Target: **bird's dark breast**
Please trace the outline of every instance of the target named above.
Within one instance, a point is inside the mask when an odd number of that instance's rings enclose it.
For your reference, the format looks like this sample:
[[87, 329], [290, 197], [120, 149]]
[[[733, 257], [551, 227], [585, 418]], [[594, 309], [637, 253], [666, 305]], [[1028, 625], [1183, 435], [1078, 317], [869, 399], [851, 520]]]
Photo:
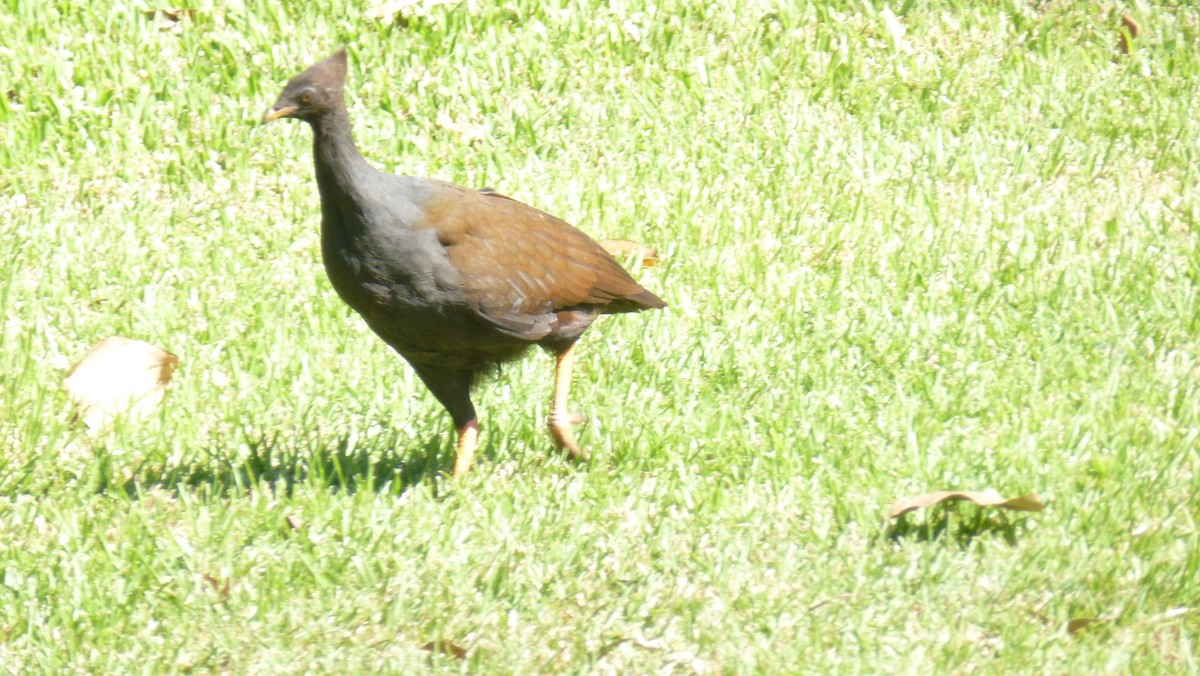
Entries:
[[383, 234], [351, 236], [346, 230], [323, 227], [322, 248], [324, 266], [333, 287], [340, 297], [363, 318], [376, 334], [409, 361], [432, 366], [479, 371], [520, 357], [531, 344], [503, 334], [482, 322], [466, 303], [457, 276], [432, 232], [400, 230]]

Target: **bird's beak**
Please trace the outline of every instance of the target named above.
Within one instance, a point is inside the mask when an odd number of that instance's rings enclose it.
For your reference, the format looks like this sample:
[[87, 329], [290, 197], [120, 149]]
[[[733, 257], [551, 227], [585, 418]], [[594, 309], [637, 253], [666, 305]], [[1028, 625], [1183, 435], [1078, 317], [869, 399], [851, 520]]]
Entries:
[[263, 118], [263, 124], [282, 118], [291, 116], [298, 111], [298, 107], [294, 106], [287, 106], [282, 108], [274, 108], [267, 111]]

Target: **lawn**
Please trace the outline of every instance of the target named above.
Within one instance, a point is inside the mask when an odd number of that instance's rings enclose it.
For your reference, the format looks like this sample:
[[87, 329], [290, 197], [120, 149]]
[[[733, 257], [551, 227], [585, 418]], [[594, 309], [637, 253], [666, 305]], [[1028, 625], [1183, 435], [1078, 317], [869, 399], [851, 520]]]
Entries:
[[[426, 1], [392, 14], [401, 3], [199, 3], [193, 13], [154, 14], [154, 4], [3, 1], [0, 5], [0, 641], [0, 672], [479, 673], [993, 673], [1200, 672], [1200, 10], [1178, 3], [969, 2], [906, 3]], [[589, 418], [577, 435], [593, 459], [579, 466], [555, 453], [545, 429], [554, 362], [537, 352], [477, 389], [482, 445], [472, 474], [454, 482], [451, 421], [408, 368], [335, 295], [321, 266], [310, 130], [296, 122], [259, 123], [289, 77], [345, 44], [351, 56], [347, 100], [360, 150], [380, 169], [492, 188], [567, 219], [596, 238], [629, 238], [658, 250], [660, 263], [632, 271], [669, 309], [600, 320], [580, 343], [572, 403]], [[110, 334], [143, 339], [179, 355], [180, 365], [157, 412], [90, 435], [75, 418], [62, 381], [70, 365]], [[1007, 497], [1036, 493], [1047, 507], [1036, 514], [944, 504], [888, 520], [893, 500], [930, 491], [991, 488]], [[1141, 28], [1120, 48], [1124, 12]]]

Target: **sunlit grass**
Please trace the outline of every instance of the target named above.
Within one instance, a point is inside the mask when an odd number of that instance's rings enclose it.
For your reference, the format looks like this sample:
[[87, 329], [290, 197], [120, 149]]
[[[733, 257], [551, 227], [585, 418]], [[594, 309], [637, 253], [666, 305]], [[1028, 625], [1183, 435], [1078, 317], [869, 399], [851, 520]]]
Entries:
[[[170, 31], [135, 5], [6, 2], [0, 10], [0, 309], [0, 665], [19, 671], [399, 672], [463, 665], [421, 647], [440, 640], [467, 649], [470, 669], [494, 673], [710, 671], [733, 672], [1198, 671], [1195, 643], [1200, 632], [1199, 425], [1200, 329], [1197, 162], [1200, 157], [1200, 11], [1138, 4], [1143, 34], [1127, 57], [1117, 51], [1118, 12], [1068, 3], [940, 3], [887, 8], [798, 3], [458, 3], [388, 22], [365, 17], [370, 6], [252, 2], [200, 9]], [[476, 394], [483, 430], [480, 462], [465, 482], [441, 479], [452, 459], [450, 420], [404, 364], [335, 297], [320, 265], [310, 132], [300, 124], [258, 122], [289, 76], [345, 44], [352, 55], [348, 102], [361, 151], [383, 169], [493, 188], [573, 221], [593, 236], [635, 239], [659, 250], [662, 264], [634, 272], [670, 309], [602, 320], [582, 340], [573, 401], [590, 419], [579, 435], [595, 459], [580, 468], [554, 455], [544, 428], [553, 362], [542, 353], [509, 367]], [[160, 415], [89, 438], [73, 421], [62, 383], [67, 366], [113, 333], [149, 340], [182, 358]], [[1041, 515], [978, 518], [971, 507], [914, 513], [897, 533], [883, 520], [889, 502], [908, 493], [989, 487], [1011, 496], [1036, 491], [1049, 503]], [[1106, 619], [1072, 637], [1069, 618]], [[483, 128], [477, 141], [454, 129]]]

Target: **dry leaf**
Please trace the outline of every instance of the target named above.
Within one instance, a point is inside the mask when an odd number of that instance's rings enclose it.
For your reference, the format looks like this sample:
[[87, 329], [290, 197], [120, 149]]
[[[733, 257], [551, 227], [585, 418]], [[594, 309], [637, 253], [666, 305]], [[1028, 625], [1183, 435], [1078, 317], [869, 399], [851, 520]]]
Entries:
[[227, 601], [229, 596], [230, 587], [228, 578], [223, 583], [217, 578], [208, 574], [203, 574], [202, 579], [212, 587], [219, 594], [221, 601]]
[[65, 382], [69, 397], [79, 410], [79, 415], [90, 430], [97, 431], [119, 414], [128, 412], [143, 417], [149, 414], [163, 398], [165, 388], [180, 360], [174, 355], [143, 341], [114, 336], [102, 341], [90, 350], [86, 356], [68, 371]]
[[179, 33], [182, 29], [180, 22], [185, 18], [189, 19], [194, 18], [197, 10], [188, 8], [148, 10], [143, 11], [143, 15], [148, 19], [154, 20], [157, 28], [161, 31], [169, 31], [175, 33]]
[[660, 259], [656, 251], [633, 241], [621, 239], [606, 239], [599, 242], [602, 247], [610, 254], [619, 259], [625, 259], [632, 258], [639, 262], [641, 267], [654, 267]]
[[822, 607], [831, 603], [843, 601], [851, 596], [847, 593], [843, 593], [833, 597], [828, 598], [812, 603], [808, 607], [808, 612], [812, 613]]
[[423, 650], [431, 652], [444, 654], [460, 660], [467, 658], [467, 650], [456, 644], [446, 641], [431, 641], [422, 646]]
[[968, 501], [980, 506], [989, 507], [997, 507], [1011, 510], [1036, 512], [1044, 510], [1044, 505], [1035, 493], [1009, 499], [1004, 498], [992, 488], [984, 491], [943, 491], [900, 499], [891, 505], [888, 518], [896, 518], [919, 508], [931, 506], [945, 502]]
[[299, 530], [302, 528], [303, 524], [302, 520], [292, 515], [288, 515], [285, 519], [288, 526], [293, 530]]
[[368, 19], [392, 19], [399, 14], [409, 14], [421, 16], [428, 14], [429, 10], [440, 5], [457, 5], [462, 0], [388, 0], [365, 12], [364, 16]]
[[1157, 622], [1172, 619], [1186, 615], [1197, 609], [1186, 607], [1176, 607], [1178, 608], [1173, 608], [1151, 617], [1149, 621]]
[[1118, 47], [1123, 54], [1129, 54], [1132, 45], [1132, 41], [1138, 37], [1140, 33], [1140, 25], [1128, 15], [1123, 15], [1121, 22], [1123, 27], [1119, 31]]
[[1094, 624], [1101, 623], [1105, 623], [1110, 620], [1103, 618], [1089, 617], [1091, 618], [1073, 618], [1068, 621], [1067, 628], [1069, 634], [1074, 635], [1088, 627]]
[[486, 125], [467, 122], [459, 122], [454, 120], [444, 111], [439, 111], [436, 118], [437, 124], [443, 128], [460, 134], [461, 138], [465, 141], [469, 143], [482, 140], [486, 137], [487, 130]]
[[197, 10], [190, 8], [178, 8], [174, 9], [143, 10], [143, 14], [147, 19], [161, 18], [172, 21], [178, 21], [184, 18], [191, 18], [195, 16]]

